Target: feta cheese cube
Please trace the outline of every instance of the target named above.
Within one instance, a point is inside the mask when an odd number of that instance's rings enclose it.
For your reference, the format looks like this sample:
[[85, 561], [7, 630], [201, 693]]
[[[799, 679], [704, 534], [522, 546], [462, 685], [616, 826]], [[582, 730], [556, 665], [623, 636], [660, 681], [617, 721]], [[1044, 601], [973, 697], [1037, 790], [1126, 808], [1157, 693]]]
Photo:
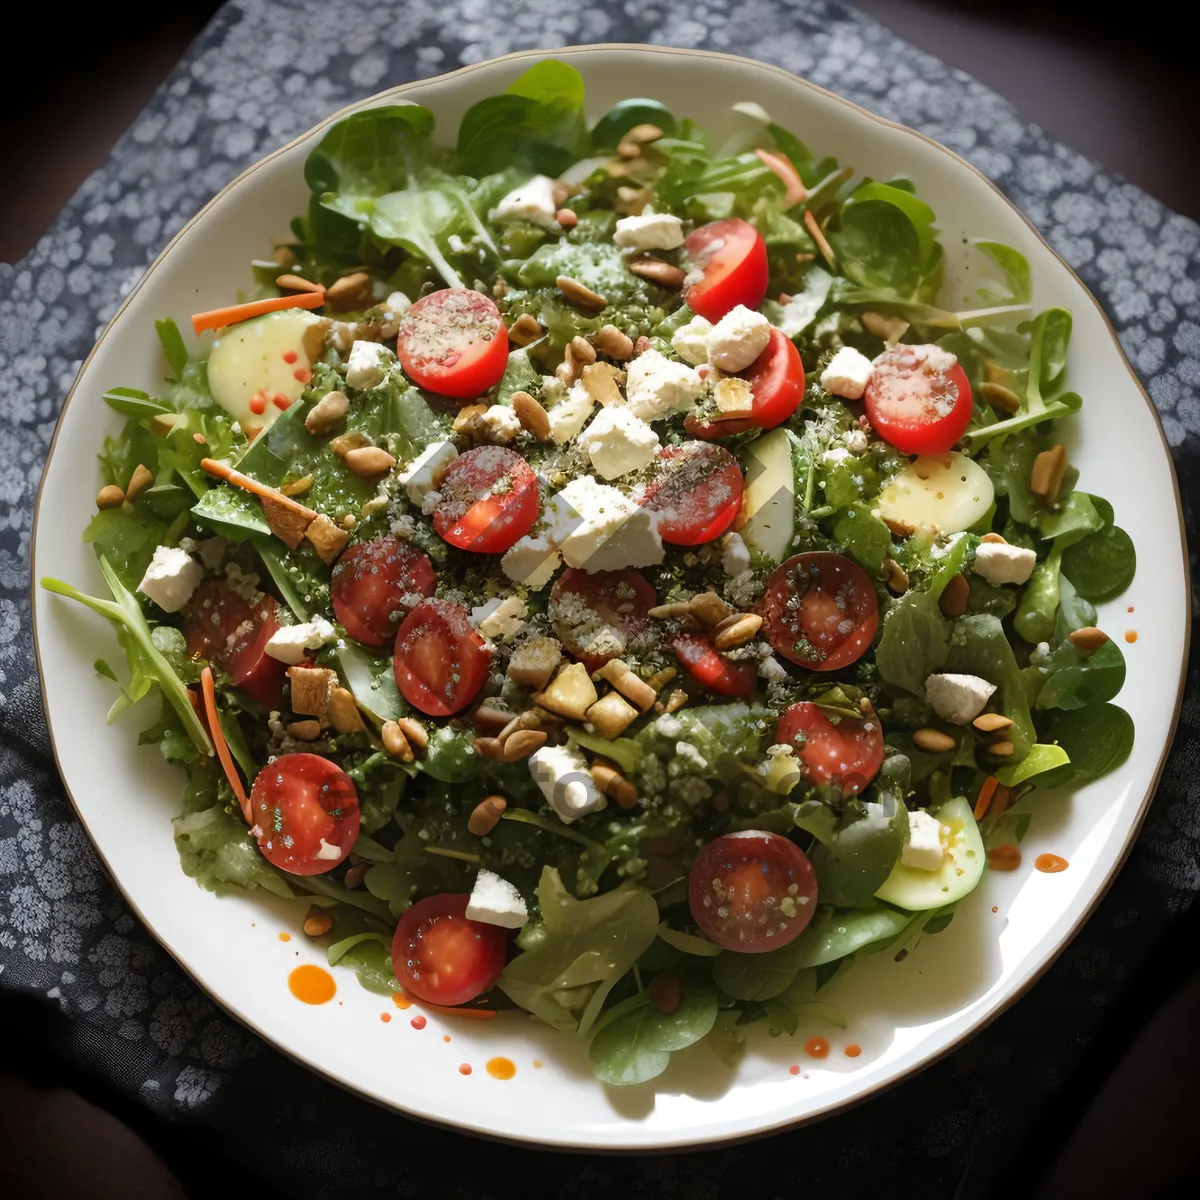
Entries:
[[523, 536], [501, 558], [501, 568], [510, 579], [536, 591], [543, 589], [562, 564], [561, 554], [545, 534]]
[[922, 810], [910, 811], [908, 834], [901, 853], [901, 863], [911, 868], [924, 871], [936, 871], [941, 869], [945, 858], [949, 829], [928, 813]]
[[962, 725], [968, 724], [983, 711], [993, 693], [997, 690], [995, 685], [980, 677], [964, 674], [945, 673], [930, 675], [926, 681], [925, 689], [927, 701], [941, 718], [951, 723]]
[[502, 598], [495, 598], [471, 610], [471, 621], [484, 636], [490, 639], [499, 640], [513, 636], [525, 626], [528, 610], [523, 600], [515, 595]]
[[382, 307], [395, 316], [402, 316], [411, 307], [412, 302], [406, 294], [401, 291], [393, 291], [386, 298]]
[[689, 409], [704, 390], [704, 384], [695, 368], [669, 360], [656, 350], [649, 350], [632, 360], [628, 367], [626, 393], [629, 410], [646, 422], [662, 419], [674, 412]]
[[571, 387], [566, 396], [558, 400], [548, 411], [551, 441], [556, 444], [562, 444], [576, 437], [594, 410], [595, 402], [591, 394], [580, 382]]
[[569, 824], [586, 814], [606, 807], [606, 798], [596, 787], [585, 759], [579, 751], [565, 746], [543, 746], [529, 758], [530, 772], [552, 809], [564, 823]]
[[481, 869], [478, 873], [465, 912], [467, 919], [511, 929], [520, 928], [528, 922], [528, 914], [526, 904], [517, 888], [511, 883], [489, 870]]
[[522, 428], [520, 421], [512, 407], [493, 403], [479, 418], [480, 428], [484, 439], [492, 444], [505, 445], [515, 440], [520, 433]]
[[448, 467], [459, 455], [453, 442], [443, 440], [431, 443], [420, 454], [411, 465], [399, 474], [398, 478], [412, 504], [421, 508], [427, 495], [434, 490]]
[[369, 390], [378, 386], [386, 377], [390, 369], [392, 358], [391, 354], [382, 344], [370, 341], [356, 340], [352, 345], [347, 361], [346, 382], [350, 387], [362, 390]]
[[558, 547], [569, 566], [595, 572], [653, 565], [663, 562], [664, 550], [657, 526], [657, 514], [637, 504], [622, 492], [589, 476], [581, 476], [572, 480], [548, 502], [548, 536]]
[[1036, 563], [1036, 554], [1034, 550], [1005, 543], [982, 542], [977, 548], [972, 569], [988, 583], [998, 587], [1007, 584], [1024, 584], [1029, 578]]
[[748, 368], [765, 349], [770, 339], [771, 325], [765, 316], [742, 305], [737, 305], [722, 317], [714, 327], [707, 340], [708, 362], [722, 371], [734, 373]]
[[725, 535], [721, 540], [721, 563], [723, 572], [730, 578], [735, 578], [751, 567], [751, 559], [749, 551], [740, 534], [736, 532], [732, 532]]
[[704, 317], [695, 314], [688, 323], [682, 326], [672, 335], [671, 344], [677, 354], [688, 363], [697, 366], [708, 362], [707, 340], [713, 329], [713, 325]]
[[617, 221], [613, 237], [614, 244], [619, 247], [636, 251], [667, 250], [678, 248], [685, 241], [679, 217], [663, 213], [645, 212], [641, 214], [623, 217]]
[[647, 466], [652, 462], [659, 447], [659, 439], [649, 424], [633, 414], [625, 405], [612, 405], [601, 410], [582, 435], [582, 443], [598, 475], [605, 479], [612, 479]]
[[145, 595], [167, 613], [178, 612], [187, 602], [204, 577], [204, 569], [185, 551], [178, 547], [170, 547], [159, 545], [137, 589]]
[[528, 181], [506, 194], [489, 214], [491, 220], [497, 222], [524, 221], [550, 228], [559, 229], [556, 218], [557, 206], [554, 200], [555, 181], [546, 175], [536, 175]]
[[334, 640], [337, 635], [333, 625], [323, 618], [319, 617], [310, 622], [278, 627], [268, 640], [264, 648], [266, 655], [289, 665], [296, 665], [303, 661], [309, 651]]
[[873, 368], [872, 361], [853, 347], [845, 346], [838, 350], [819, 378], [821, 386], [827, 392], [846, 399], [855, 400], [861, 399]]

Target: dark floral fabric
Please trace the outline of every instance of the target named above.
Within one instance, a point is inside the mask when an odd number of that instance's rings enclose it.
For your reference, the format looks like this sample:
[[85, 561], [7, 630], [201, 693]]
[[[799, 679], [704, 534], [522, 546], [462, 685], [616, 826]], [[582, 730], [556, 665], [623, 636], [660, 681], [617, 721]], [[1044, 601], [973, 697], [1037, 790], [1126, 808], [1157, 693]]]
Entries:
[[1030, 126], [1006, 101], [845, 6], [816, 0], [702, 0], [680, 8], [649, 0], [601, 0], [586, 6], [547, 0], [444, 0], [439, 4], [329, 0], [233, 0], [217, 15], [147, 108], [23, 263], [0, 266], [0, 951], [0, 987], [42, 998], [66, 1014], [73, 1037], [57, 1050], [164, 1116], [189, 1125], [292, 1194], [488, 1196], [523, 1181], [537, 1194], [708, 1198], [723, 1194], [792, 1195], [801, 1175], [808, 1195], [877, 1194], [881, 1182], [906, 1177], [912, 1194], [976, 1197], [992, 1194], [1146, 957], [1200, 890], [1200, 793], [1188, 785], [1200, 772], [1200, 699], [1195, 662], [1175, 748], [1141, 839], [1099, 912], [1034, 991], [971, 1043], [912, 1081], [848, 1114], [750, 1146], [653, 1159], [547, 1156], [526, 1149], [490, 1147], [383, 1112], [306, 1073], [237, 1025], [194, 987], [127, 910], [71, 813], [50, 757], [32, 654], [27, 586], [36, 484], [64, 394], [95, 337], [159, 249], [214, 193], [246, 166], [344, 104], [385, 87], [518, 49], [616, 40], [713, 48], [773, 62], [944, 142], [986, 172], [1021, 206], [1102, 300], [1159, 411], [1193, 512], [1200, 432], [1200, 228]]

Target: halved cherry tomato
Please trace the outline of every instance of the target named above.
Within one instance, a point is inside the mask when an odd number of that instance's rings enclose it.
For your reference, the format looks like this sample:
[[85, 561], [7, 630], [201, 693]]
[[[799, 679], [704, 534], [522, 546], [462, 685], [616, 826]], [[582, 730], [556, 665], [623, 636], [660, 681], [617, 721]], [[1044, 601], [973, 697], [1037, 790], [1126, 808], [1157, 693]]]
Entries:
[[897, 345], [875, 359], [864, 395], [867, 418], [888, 443], [907, 454], [932, 455], [949, 451], [966, 431], [973, 411], [972, 391], [965, 372], [953, 355], [934, 345]]
[[230, 682], [267, 708], [278, 707], [287, 666], [265, 654], [265, 644], [279, 627], [276, 599], [264, 594], [253, 607], [224, 580], [209, 579], [203, 582], [192, 596], [183, 629], [189, 654], [221, 667], [230, 678]]
[[471, 289], [453, 288], [436, 291], [416, 301], [402, 318], [397, 339], [397, 353], [404, 371], [417, 385], [437, 394], [459, 398], [474, 398], [483, 394], [499, 381], [507, 364], [508, 336], [506, 327], [495, 304], [486, 296]]
[[722, 835], [703, 847], [694, 860], [689, 877], [689, 906], [693, 917], [707, 937], [729, 951], [759, 953], [779, 948], [793, 940], [809, 925], [817, 905], [817, 877], [805, 853], [785, 836], [776, 833], [750, 830]]
[[481, 446], [464, 452], [447, 468], [437, 489], [442, 498], [433, 516], [434, 529], [447, 542], [462, 549], [482, 553], [502, 553], [527, 533], [538, 518], [539, 496], [537, 479], [525, 459], [513, 450], [496, 446]]
[[310, 875], [325, 873], [343, 861], [353, 848], [359, 834], [360, 814], [357, 795], [351, 779], [332, 761], [309, 752], [281, 755], [262, 768], [255, 779], [250, 798], [252, 829], [264, 857], [276, 867], [293, 874]]
[[398, 689], [409, 703], [428, 715], [446, 717], [466, 707], [486, 680], [491, 659], [485, 640], [471, 624], [467, 610], [461, 605], [442, 600], [425, 599], [410, 612], [398, 629], [393, 658], [394, 673]]
[[726, 449], [704, 442], [691, 442], [664, 448], [656, 463], [656, 478], [648, 488], [642, 504], [659, 514], [658, 527], [662, 540], [673, 544], [691, 546], [710, 541], [726, 532], [740, 512], [744, 482], [737, 459]]
[[753, 227], [740, 218], [731, 218], [700, 226], [685, 239], [685, 251], [695, 269], [703, 272], [703, 279], [687, 288], [684, 299], [692, 310], [713, 323], [740, 304], [756, 311], [765, 296], [768, 284], [768, 262], [765, 242]]
[[875, 588], [862, 568], [845, 556], [827, 551], [813, 551], [789, 558], [770, 575], [757, 611], [763, 616], [766, 635], [774, 649], [795, 664], [816, 671], [836, 670], [853, 662], [865, 654], [878, 627], [878, 602]]
[[639, 571], [632, 569], [591, 573], [581, 569], [568, 568], [555, 580], [547, 610], [557, 634], [569, 651], [592, 671], [626, 652], [629, 642], [646, 631], [653, 623], [646, 613], [658, 602], [654, 589]]
[[508, 933], [503, 927], [467, 919], [465, 912], [470, 897], [464, 894], [439, 894], [419, 900], [402, 914], [392, 942], [392, 964], [394, 973], [405, 992], [422, 1001], [445, 1006], [462, 1005], [490, 989], [503, 971], [507, 955]]
[[352, 546], [342, 555], [332, 573], [331, 594], [334, 613], [350, 638], [367, 645], [384, 647], [394, 640], [400, 618], [413, 606], [413, 597], [428, 597], [434, 593], [437, 581], [436, 573], [428, 557], [413, 544], [390, 535]]
[[678, 659], [701, 685], [714, 694], [735, 697], [746, 697], [754, 692], [758, 666], [752, 661], [734, 660], [716, 649], [708, 638], [689, 634], [681, 634], [673, 638], [671, 645]]
[[854, 795], [862, 791], [878, 772], [882, 764], [884, 745], [882, 729], [877, 716], [872, 713], [861, 717], [839, 716], [835, 725], [821, 707], [811, 702], [803, 701], [791, 705], [781, 715], [777, 727], [776, 742], [794, 747], [804, 766], [808, 779], [814, 784], [836, 782], [844, 795]]

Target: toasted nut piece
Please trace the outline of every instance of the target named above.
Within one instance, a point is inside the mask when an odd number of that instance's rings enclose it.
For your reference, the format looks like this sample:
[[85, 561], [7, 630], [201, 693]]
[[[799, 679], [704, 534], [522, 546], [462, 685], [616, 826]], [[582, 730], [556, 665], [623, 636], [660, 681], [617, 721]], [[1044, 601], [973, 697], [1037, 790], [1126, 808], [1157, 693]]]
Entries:
[[653, 978], [649, 989], [651, 1002], [657, 1011], [665, 1015], [669, 1015], [678, 1009], [682, 996], [682, 991], [680, 981], [676, 976], [662, 970]]
[[1009, 757], [1014, 753], [1015, 749], [1014, 743], [1008, 740], [995, 743], [988, 747], [988, 752], [997, 757]]
[[472, 834], [478, 836], [485, 836], [491, 832], [499, 822], [508, 805], [505, 798], [499, 795], [492, 795], [487, 797], [474, 808], [468, 820], [468, 831]]
[[673, 689], [667, 699], [664, 706], [665, 711], [669, 713], [673, 713], [682, 707], [688, 701], [688, 695], [683, 689]]
[[405, 763], [414, 761], [414, 753], [407, 739], [396, 721], [390, 720], [384, 723], [381, 729], [381, 738], [386, 752], [391, 756]]
[[663, 137], [663, 129], [651, 123], [643, 123], [628, 130], [620, 141], [617, 148], [619, 155], [623, 158], [636, 157], [642, 153], [643, 146]]
[[978, 393], [992, 406], [1007, 414], [1013, 414], [1019, 411], [1021, 406], [1021, 400], [1016, 392], [1000, 383], [984, 381], [978, 385]]
[[423, 750], [427, 748], [429, 739], [427, 732], [420, 722], [410, 717], [402, 717], [396, 719], [395, 723], [412, 747], [418, 750]]
[[638, 357], [646, 352], [650, 349], [652, 344], [650, 338], [644, 335], [640, 335], [637, 339], [634, 345], [634, 358]]
[[692, 613], [688, 602], [673, 602], [652, 607], [648, 611], [648, 615], [652, 618], [658, 620], [677, 620], [692, 617]]
[[569, 184], [560, 179], [553, 179], [551, 189], [551, 199], [557, 208], [561, 207], [569, 197], [581, 190], [578, 185]]
[[951, 578], [942, 591], [938, 601], [940, 611], [947, 617], [956, 617], [965, 613], [969, 600], [970, 588], [966, 577], [960, 573]]
[[275, 278], [275, 285], [282, 290], [309, 293], [319, 293], [325, 290], [322, 285], [310, 281], [293, 273], [284, 273]]
[[327, 393], [306, 413], [305, 424], [307, 429], [313, 436], [322, 436], [332, 430], [347, 414], [349, 407], [349, 399], [341, 390], [334, 390]]
[[554, 375], [563, 385], [569, 387], [581, 376], [581, 365], [576, 359], [569, 343], [564, 352], [563, 359], [555, 369]]
[[101, 511], [120, 507], [125, 498], [125, 492], [117, 485], [107, 485], [99, 490], [96, 501], [97, 506]]
[[678, 291], [682, 289], [685, 277], [685, 273], [681, 268], [667, 262], [652, 258], [634, 260], [627, 265], [631, 273], [648, 280], [667, 290]]
[[310, 474], [284, 484], [279, 489], [282, 494], [291, 497], [302, 495], [306, 493], [310, 490], [314, 479], [313, 475]]
[[482, 404], [469, 404], [459, 409], [452, 426], [454, 432], [468, 438], [474, 438], [478, 436], [482, 428], [481, 419], [487, 410], [487, 406]]
[[343, 878], [343, 883], [347, 888], [352, 889], [359, 887], [363, 882], [365, 875], [372, 864], [368, 861], [364, 861], [348, 868]]
[[606, 694], [589, 707], [585, 715], [601, 737], [612, 740], [620, 736], [638, 716], [638, 710], [615, 690]]
[[561, 208], [556, 211], [555, 218], [560, 227], [568, 230], [574, 228], [578, 223], [578, 216], [574, 211], [568, 208]]
[[627, 361], [633, 357], [633, 341], [615, 325], [607, 324], [589, 338], [596, 351], [619, 362]]
[[304, 935], [315, 938], [322, 936], [332, 929], [334, 922], [333, 916], [327, 911], [313, 907], [309, 911], [303, 925]]
[[331, 321], [328, 336], [329, 343], [338, 354], [344, 356], [348, 355], [356, 338], [356, 327], [353, 323], [338, 321]]
[[956, 748], [957, 744], [953, 738], [938, 730], [930, 728], [923, 728], [915, 731], [912, 736], [913, 743], [920, 749], [928, 753], [944, 753], [952, 751]]
[[348, 689], [335, 686], [330, 694], [327, 711], [328, 719], [338, 733], [347, 734], [364, 730], [365, 726], [353, 695]]
[[988, 532], [981, 537], [981, 542], [989, 544], [1007, 544], [1005, 539], [1001, 534], [993, 532]]
[[909, 590], [910, 582], [907, 572], [893, 559], [889, 557], [883, 560], [882, 572], [889, 588], [895, 594], [903, 594]]
[[534, 702], [552, 712], [568, 719], [583, 720], [588, 710], [599, 698], [585, 666], [580, 663], [572, 663], [561, 668], [546, 688], [534, 697]]
[[620, 186], [617, 190], [617, 202], [614, 207], [616, 212], [621, 215], [641, 215], [646, 207], [653, 199], [653, 191], [647, 187], [637, 188], [629, 186]]
[[308, 525], [305, 535], [309, 543], [321, 559], [328, 565], [334, 562], [348, 543], [350, 534], [339, 528], [326, 514], [320, 514]]
[[593, 400], [605, 407], [624, 403], [624, 398], [621, 393], [619, 385], [625, 381], [625, 373], [611, 363], [594, 362], [584, 367], [581, 376], [583, 385]]
[[513, 410], [524, 429], [540, 441], [548, 439], [550, 432], [550, 421], [545, 409], [538, 401], [527, 392], [517, 391], [510, 397]]
[[566, 275], [559, 275], [556, 279], [556, 286], [565, 299], [573, 306], [585, 312], [598, 312], [607, 307], [608, 302], [605, 297], [593, 291], [578, 281]]
[[346, 513], [339, 519], [338, 523], [344, 530], [351, 531], [357, 526], [358, 520], [357, 516], [351, 513]]
[[547, 743], [548, 737], [546, 731], [530, 729], [521, 729], [509, 735], [503, 742], [501, 756], [504, 762], [512, 763], [528, 757]]
[[275, 247], [272, 253], [272, 258], [276, 265], [282, 268], [287, 268], [295, 266], [298, 261], [297, 256], [289, 246], [285, 245], [280, 245]]
[[535, 637], [524, 642], [515, 649], [510, 657], [507, 669], [507, 677], [521, 686], [536, 690], [544, 688], [562, 661], [561, 644], [551, 637]]
[[492, 759], [501, 759], [502, 751], [501, 743], [495, 738], [490, 737], [474, 738], [473, 746], [475, 753], [481, 757]]
[[128, 485], [125, 490], [125, 499], [132, 502], [147, 488], [153, 485], [155, 477], [151, 471], [143, 465], [139, 463], [135, 468], [132, 474]]
[[589, 365], [596, 361], [596, 351], [589, 341], [581, 336], [577, 335], [571, 338], [570, 347], [577, 361], [584, 365]]
[[1004, 384], [1010, 377], [1009, 372], [1004, 368], [994, 359], [989, 358], [984, 361], [984, 378], [987, 382]]
[[890, 316], [870, 311], [864, 311], [860, 318], [863, 326], [868, 332], [884, 341], [890, 347], [895, 346], [909, 329], [909, 322], [898, 316]]
[[590, 772], [598, 789], [618, 803], [621, 808], [627, 810], [632, 809], [638, 801], [637, 788], [630, 782], [608, 761], [598, 758], [591, 763]]
[[350, 451], [370, 445], [369, 439], [360, 432], [355, 431], [334, 437], [328, 444], [330, 449], [337, 456], [344, 458]]
[[1011, 727], [1014, 721], [1000, 713], [983, 713], [973, 720], [972, 725], [981, 732], [997, 732]]
[[346, 465], [356, 474], [363, 478], [376, 478], [385, 474], [396, 465], [396, 459], [384, 449], [373, 446], [364, 446], [349, 451], [345, 456]]
[[314, 519], [307, 510], [297, 511], [294, 507], [287, 506], [269, 496], [261, 496], [260, 501], [263, 513], [271, 532], [291, 550], [298, 549], [305, 536], [307, 529]]
[[644, 712], [653, 706], [657, 694], [656, 690], [637, 676], [622, 659], [613, 659], [603, 665], [597, 673], [599, 677], [608, 681], [623, 696]]
[[1030, 483], [1030, 490], [1048, 506], [1053, 506], [1057, 502], [1067, 464], [1065, 448], [1062, 444], [1058, 444], [1050, 449], [1039, 453], [1035, 459], [1031, 470]]
[[1110, 640], [1108, 634], [1096, 627], [1083, 627], [1074, 631], [1068, 635], [1068, 641], [1081, 652], [1087, 654], [1093, 653]]
[[356, 272], [343, 276], [325, 290], [325, 298], [329, 307], [335, 311], [345, 311], [361, 309], [369, 307], [373, 300], [372, 281], [370, 275], [365, 272]]
[[333, 324], [332, 320], [328, 318], [320, 318], [306, 326], [301, 338], [302, 347], [310, 363], [314, 363], [323, 357], [326, 347], [326, 340]]
[[336, 685], [338, 677], [336, 672], [327, 668], [315, 668], [292, 666], [287, 672], [291, 687], [291, 709], [298, 714], [324, 718], [328, 710], [332, 691]]
[[314, 719], [307, 719], [289, 723], [286, 727], [288, 735], [298, 740], [307, 741], [315, 741], [320, 735], [321, 729], [320, 722]]
[[699, 620], [701, 624], [707, 628], [713, 628], [733, 614], [734, 610], [719, 596], [714, 592], [708, 591], [694, 595], [688, 604], [688, 611]]
[[541, 710], [533, 708], [524, 711], [509, 720], [496, 736], [497, 740], [503, 744], [510, 735], [520, 730], [533, 730], [541, 728], [542, 724]]
[[513, 717], [511, 713], [484, 703], [479, 706], [473, 713], [473, 721], [476, 732], [486, 738], [494, 738], [511, 723]]
[[647, 686], [657, 693], [668, 683], [678, 676], [678, 670], [674, 667], [665, 667], [653, 674], [646, 682]]
[[717, 650], [724, 650], [742, 645], [755, 636], [763, 625], [763, 618], [756, 614], [744, 614], [728, 618], [714, 630], [713, 644]]
[[535, 317], [531, 314], [525, 313], [518, 317], [508, 331], [510, 340], [520, 347], [528, 345], [542, 337], [545, 331]]

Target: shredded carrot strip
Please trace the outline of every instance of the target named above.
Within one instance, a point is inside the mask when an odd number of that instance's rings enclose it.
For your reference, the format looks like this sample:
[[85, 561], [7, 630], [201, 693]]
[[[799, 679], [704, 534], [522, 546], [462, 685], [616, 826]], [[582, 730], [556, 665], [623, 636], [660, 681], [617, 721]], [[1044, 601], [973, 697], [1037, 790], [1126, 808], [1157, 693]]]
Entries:
[[1007, 811], [1012, 801], [1012, 789], [1001, 784], [997, 789], [990, 805], [990, 811], [993, 817], [999, 818]]
[[201, 460], [200, 466], [208, 473], [261, 498], [271, 500], [288, 510], [311, 521], [316, 519], [317, 513], [277, 490], [235, 470], [223, 461], [206, 458]]
[[764, 165], [780, 178], [786, 187], [785, 199], [787, 206], [790, 207], [807, 199], [808, 193], [795, 167], [786, 155], [757, 148], [756, 153]]
[[836, 256], [816, 218], [811, 211], [806, 210], [803, 216], [804, 222], [819, 251], [830, 267], [836, 266]]
[[415, 1001], [420, 1007], [432, 1013], [436, 1013], [444, 1016], [464, 1018], [478, 1020], [492, 1020], [497, 1014], [497, 1010], [493, 1010], [477, 1008], [463, 1008], [442, 1006], [422, 1001]]
[[272, 298], [219, 308], [194, 314], [191, 319], [196, 334], [234, 324], [268, 313], [293, 308], [312, 309], [320, 307], [325, 303], [324, 289], [319, 291]]
[[247, 824], [252, 824], [250, 803], [236, 769], [220, 723], [216, 705], [215, 684], [211, 668], [206, 666], [201, 673], [202, 690], [209, 731], [219, 759], [235, 796], [238, 801]]
[[988, 776], [981, 787], [974, 809], [974, 816], [977, 821], [981, 820], [986, 813], [999, 784], [997, 778], [993, 776]]

